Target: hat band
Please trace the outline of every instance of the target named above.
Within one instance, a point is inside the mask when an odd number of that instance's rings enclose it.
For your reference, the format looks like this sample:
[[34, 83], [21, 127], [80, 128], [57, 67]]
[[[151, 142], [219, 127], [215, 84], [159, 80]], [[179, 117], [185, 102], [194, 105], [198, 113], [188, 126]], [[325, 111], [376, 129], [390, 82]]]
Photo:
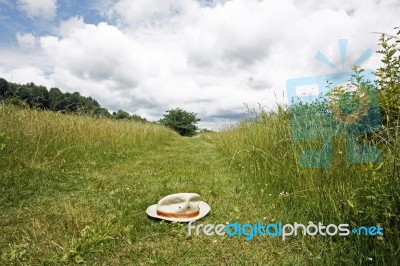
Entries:
[[198, 211], [191, 213], [174, 213], [164, 212], [157, 210], [157, 215], [170, 218], [192, 218], [198, 216], [200, 213], [200, 211]]

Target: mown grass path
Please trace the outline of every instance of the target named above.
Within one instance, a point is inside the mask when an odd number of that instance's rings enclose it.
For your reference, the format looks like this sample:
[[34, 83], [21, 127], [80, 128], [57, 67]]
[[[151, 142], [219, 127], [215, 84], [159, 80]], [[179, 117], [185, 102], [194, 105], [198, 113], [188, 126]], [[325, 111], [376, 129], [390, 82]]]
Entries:
[[[180, 138], [172, 142], [149, 151], [139, 156], [132, 161], [111, 168], [104, 174], [104, 178], [109, 180], [116, 189], [124, 183], [125, 189], [121, 187], [120, 191], [126, 191], [120, 206], [126, 206], [126, 213], [121, 216], [122, 224], [130, 229], [130, 245], [124, 245], [127, 250], [123, 255], [132, 258], [143, 264], [202, 264], [223, 264], [266, 263], [275, 255], [270, 242], [263, 239], [255, 240], [248, 242], [243, 238], [235, 238], [201, 235], [197, 237], [188, 237], [187, 224], [174, 224], [163, 222], [156, 222], [147, 218], [144, 212], [148, 206], [155, 203], [162, 197], [171, 193], [184, 192], [195, 192], [201, 195], [205, 201], [209, 203], [212, 209], [211, 213], [198, 223], [210, 223], [214, 224], [232, 222], [239, 220], [250, 222], [255, 213], [258, 213], [258, 219], [262, 219], [263, 210], [257, 210], [254, 199], [254, 193], [246, 193], [246, 185], [242, 183], [241, 178], [231, 169], [230, 160], [222, 156], [214, 144], [201, 138]], [[113, 178], [106, 178], [113, 175]]]
[[[187, 224], [159, 222], [148, 219], [145, 213], [146, 208], [166, 195], [179, 192], [196, 192], [212, 207], [211, 213], [200, 222], [217, 224], [236, 221], [247, 222], [255, 222], [265, 216], [265, 210], [256, 206], [255, 194], [249, 191], [238, 174], [230, 168], [230, 159], [222, 156], [215, 144], [204, 138], [184, 138], [178, 137], [163, 144], [133, 151], [127, 158], [113, 161], [99, 170], [76, 171], [72, 177], [63, 180], [62, 185], [54, 186], [50, 185], [48, 191], [43, 191], [11, 208], [2, 209], [2, 234], [7, 235], [0, 243], [3, 262], [9, 263], [34, 264], [50, 263], [116, 264], [147, 265], [151, 264], [164, 265], [176, 264], [181, 265], [233, 264], [269, 262], [279, 251], [279, 244], [271, 246], [271, 241], [261, 238], [247, 242], [244, 237], [208, 236], [188, 237]], [[19, 226], [15, 228], [14, 223], [18, 222]]]

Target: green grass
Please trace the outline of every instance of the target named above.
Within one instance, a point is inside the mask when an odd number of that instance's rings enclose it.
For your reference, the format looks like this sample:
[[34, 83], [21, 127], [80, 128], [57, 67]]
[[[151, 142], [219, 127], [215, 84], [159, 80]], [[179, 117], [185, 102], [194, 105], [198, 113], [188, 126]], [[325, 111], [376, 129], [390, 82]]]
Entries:
[[[306, 147], [292, 143], [287, 116], [266, 116], [256, 123], [243, 123], [238, 127], [219, 133], [208, 133], [192, 138], [184, 138], [161, 126], [66, 115], [42, 111], [22, 110], [2, 105], [0, 111], [0, 264], [37, 265], [69, 264], [102, 265], [281, 265], [371, 265], [394, 264], [399, 256], [399, 194], [397, 142], [387, 143], [382, 164], [355, 166], [347, 165], [339, 153], [345, 146], [343, 138], [337, 140], [335, 167], [329, 170], [307, 170], [297, 167], [297, 152]], [[285, 241], [270, 237], [257, 237], [247, 242], [244, 237], [188, 236], [186, 224], [156, 222], [145, 217], [145, 209], [163, 196], [178, 192], [197, 192], [213, 209], [201, 222], [215, 224], [238, 221], [242, 223], [271, 222], [281, 221], [285, 223], [301, 222], [348, 223], [355, 225], [374, 225], [380, 222], [385, 230], [384, 240], [362, 237], [332, 238], [291, 237]], [[279, 195], [283, 191], [288, 192], [285, 196]]]

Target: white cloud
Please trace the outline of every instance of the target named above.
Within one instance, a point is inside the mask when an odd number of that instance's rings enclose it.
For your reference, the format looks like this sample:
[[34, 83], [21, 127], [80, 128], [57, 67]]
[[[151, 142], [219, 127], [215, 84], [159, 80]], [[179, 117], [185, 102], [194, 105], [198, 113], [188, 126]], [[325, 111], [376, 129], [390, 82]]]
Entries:
[[[336, 39], [349, 38], [348, 62], [352, 62], [368, 48], [376, 51], [378, 35], [370, 33], [376, 31], [389, 31], [398, 24], [397, 18], [400, 8], [395, 0], [379, 1], [331, 1], [324, 3], [315, 0], [271, 1], [241, 0], [217, 1], [213, 4], [207, 4], [203, 1], [169, 0], [162, 1], [148, 0], [121, 1], [107, 1], [107, 9], [102, 12], [113, 20], [95, 25], [85, 23], [83, 17], [73, 17], [60, 23], [54, 35], [40, 36], [37, 51], [30, 52], [39, 60], [35, 63], [10, 60], [3, 61], [3, 73], [11, 73], [15, 76], [26, 74], [37, 83], [41, 74], [47, 83], [69, 91], [78, 91], [85, 95], [94, 97], [105, 107], [115, 110], [120, 108], [145, 116], [150, 119], [159, 119], [168, 108], [179, 107], [198, 113], [203, 120], [202, 126], [222, 127], [226, 121], [238, 119], [244, 111], [244, 102], [252, 106], [262, 105], [269, 107], [285, 102], [285, 81], [290, 78], [327, 73], [334, 71], [313, 58], [319, 49], [335, 63], [341, 63]], [[33, 35], [20, 35], [20, 47], [31, 45]], [[364, 66], [376, 69], [380, 58], [375, 54]], [[30, 72], [25, 69], [29, 66], [39, 68]], [[15, 58], [8, 53], [3, 58]], [[21, 64], [10, 66], [12, 61]], [[25, 72], [17, 72], [21, 67]]]
[[32, 18], [51, 19], [55, 16], [56, 12], [57, 4], [57, 0], [17, 0], [17, 4], [18, 8], [24, 12], [30, 17]]
[[165, 16], [169, 15], [172, 10], [170, 10], [170, 6], [173, 4], [174, 0], [166, 0], [162, 1], [154, 0], [121, 0], [116, 3], [111, 9], [109, 15], [114, 15], [115, 14], [123, 19], [128, 22], [132, 22], [151, 19], [154, 16]]
[[30, 49], [35, 48], [36, 44], [36, 40], [33, 34], [31, 33], [23, 34], [17, 33], [16, 36], [17, 41], [19, 45], [22, 49]]
[[37, 67], [29, 66], [20, 66], [20, 67], [12, 69], [6, 69], [2, 67], [0, 67], [0, 76], [11, 82], [14, 82], [22, 84], [33, 82], [36, 84], [50, 87], [52, 86], [52, 82], [47, 79], [44, 72], [41, 68]]
[[165, 0], [161, 1], [157, 0], [120, 0], [112, 4], [109, 9], [105, 12], [109, 17], [114, 18], [122, 25], [134, 26], [141, 25], [150, 25], [154, 26], [161, 25], [168, 22], [169, 19], [178, 17], [181, 18], [190, 11], [193, 11], [200, 6], [196, 1], [178, 0]]
[[85, 27], [85, 23], [84, 22], [83, 17], [79, 16], [74, 16], [76, 17], [72, 17], [67, 20], [61, 22], [56, 33], [60, 36], [63, 37], [67, 37], [73, 34], [74, 34], [74, 32]]

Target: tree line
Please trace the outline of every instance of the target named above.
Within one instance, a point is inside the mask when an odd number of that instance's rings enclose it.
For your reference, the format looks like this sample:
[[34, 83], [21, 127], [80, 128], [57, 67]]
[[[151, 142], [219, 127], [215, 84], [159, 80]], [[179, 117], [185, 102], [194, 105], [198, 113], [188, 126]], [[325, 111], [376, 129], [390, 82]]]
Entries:
[[107, 109], [102, 107], [96, 100], [91, 97], [82, 96], [79, 92], [75, 92], [71, 93], [67, 92], [63, 93], [59, 88], [54, 87], [49, 90], [44, 86], [36, 84], [32, 82], [24, 84], [20, 84], [9, 82], [3, 78], [0, 78], [0, 101], [19, 106], [33, 108], [43, 110], [50, 110], [65, 113], [70, 113], [83, 114], [98, 117], [102, 117], [118, 119], [127, 119], [144, 122], [148, 120], [136, 114], [131, 115], [127, 112], [123, 110], [119, 110], [111, 114]]
[[[116, 119], [124, 119], [143, 122], [149, 122], [144, 118], [136, 114], [131, 115], [127, 112], [121, 109], [111, 114], [107, 109], [102, 107], [96, 100], [91, 97], [82, 96], [79, 92], [75, 92], [71, 93], [67, 92], [63, 93], [60, 89], [54, 87], [49, 90], [44, 86], [36, 84], [32, 82], [25, 84], [20, 84], [9, 82], [3, 78], [0, 78], [0, 102], [4, 102], [10, 104], [26, 108], [32, 108], [42, 110], [48, 110], [66, 113], [89, 115], [96, 117], [102, 117]], [[163, 118], [157, 121], [165, 126], [170, 128], [177, 132], [183, 136], [194, 136], [198, 130], [197, 124], [200, 120], [195, 113], [188, 112], [180, 108], [176, 108], [167, 111]]]

